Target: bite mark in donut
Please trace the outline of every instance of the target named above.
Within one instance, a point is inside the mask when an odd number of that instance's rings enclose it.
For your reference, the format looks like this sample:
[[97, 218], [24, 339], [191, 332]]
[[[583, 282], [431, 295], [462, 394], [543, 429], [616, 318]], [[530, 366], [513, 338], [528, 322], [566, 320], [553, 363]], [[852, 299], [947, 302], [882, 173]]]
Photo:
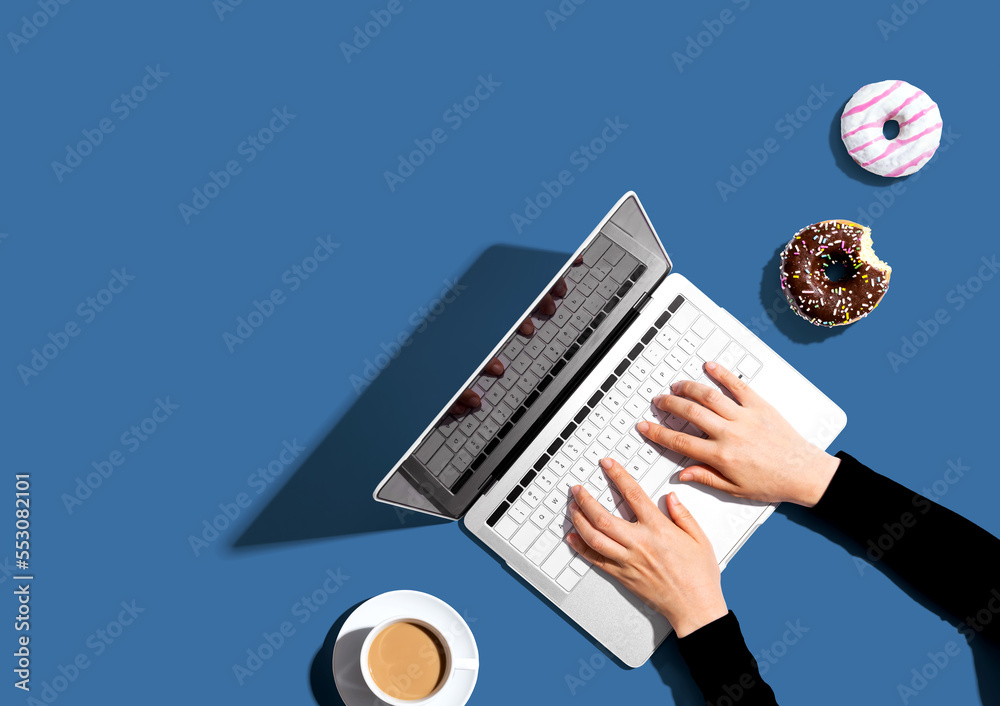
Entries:
[[[782, 289], [793, 311], [813, 324], [830, 327], [851, 323], [865, 316], [876, 308], [887, 290], [892, 268], [874, 254], [870, 228], [845, 220], [828, 220], [808, 226], [799, 231], [786, 246], [781, 255], [780, 279]], [[827, 268], [838, 263], [845, 267], [846, 275], [834, 282], [827, 276]]]

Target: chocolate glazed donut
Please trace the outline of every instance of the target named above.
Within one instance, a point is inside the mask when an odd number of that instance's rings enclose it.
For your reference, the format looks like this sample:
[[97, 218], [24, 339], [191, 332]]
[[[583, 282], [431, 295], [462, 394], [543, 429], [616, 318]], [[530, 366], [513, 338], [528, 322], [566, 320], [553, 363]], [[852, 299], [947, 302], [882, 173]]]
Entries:
[[[876, 308], [887, 290], [892, 269], [875, 255], [869, 228], [844, 220], [828, 220], [808, 226], [797, 233], [787, 245], [781, 255], [780, 275], [782, 288], [793, 311], [813, 324], [829, 327], [848, 324], [864, 317]], [[827, 267], [838, 263], [847, 269], [843, 278], [833, 282], [827, 275]]]

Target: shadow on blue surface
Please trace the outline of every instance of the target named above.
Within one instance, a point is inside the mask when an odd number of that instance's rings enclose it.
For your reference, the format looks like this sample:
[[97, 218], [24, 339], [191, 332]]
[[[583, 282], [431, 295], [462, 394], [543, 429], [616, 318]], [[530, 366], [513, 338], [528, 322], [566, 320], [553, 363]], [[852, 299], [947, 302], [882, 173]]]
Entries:
[[[337, 620], [332, 626], [328, 632], [321, 647], [317, 652], [311, 665], [309, 676], [311, 690], [318, 706], [346, 706], [337, 689], [332, 667], [333, 654], [338, 635], [349, 617], [358, 607], [369, 599], [365, 599], [348, 608]], [[360, 639], [363, 643], [364, 636]]]
[[786, 244], [781, 244], [763, 268], [760, 290], [760, 300], [765, 312], [765, 320], [758, 325], [765, 328], [771, 323], [784, 335], [793, 342], [801, 344], [819, 343], [845, 332], [848, 327], [843, 325], [830, 328], [811, 324], [792, 311], [780, 287], [780, 256]]
[[[459, 279], [455, 291], [461, 292], [439, 313], [431, 314], [411, 332], [411, 342], [377, 376], [235, 542], [235, 549], [444, 523], [439, 518], [375, 502], [371, 496], [376, 485], [426, 427], [567, 260], [568, 254], [502, 245], [488, 247]], [[406, 400], [406, 414], [393, 414], [391, 428], [373, 421], [385, 419], [387, 410], [399, 409], [401, 397]], [[377, 342], [369, 347], [378, 351]]]
[[849, 100], [845, 102], [835, 114], [831, 126], [829, 139], [831, 151], [838, 168], [849, 177], [864, 184], [877, 187], [889, 187], [898, 182], [904, 181], [909, 177], [883, 177], [868, 171], [862, 167], [850, 156], [841, 136], [841, 116]]
[[[983, 639], [973, 639], [968, 643], [972, 652], [977, 677], [981, 703], [985, 706], [994, 706], [1000, 704], [1000, 644], [992, 644]], [[779, 506], [777, 511], [783, 514], [790, 520], [840, 545], [852, 555], [866, 561], [865, 549], [845, 534], [833, 528], [804, 508], [784, 503]], [[912, 599], [950, 625], [956, 626], [964, 622], [964, 616], [952, 615], [933, 602], [912, 584], [882, 563], [871, 565], [883, 574]], [[957, 633], [956, 642], [960, 642], [961, 633]]]

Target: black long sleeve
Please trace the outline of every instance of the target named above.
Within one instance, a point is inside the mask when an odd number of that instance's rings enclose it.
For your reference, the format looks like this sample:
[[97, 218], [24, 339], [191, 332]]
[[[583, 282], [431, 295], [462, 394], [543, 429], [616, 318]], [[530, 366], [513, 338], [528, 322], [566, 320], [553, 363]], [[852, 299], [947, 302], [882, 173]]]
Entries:
[[737, 619], [731, 610], [727, 615], [712, 622], [678, 640], [679, 649], [708, 704], [738, 703], [742, 706], [776, 706], [775, 694], [761, 678], [756, 661], [746, 646]]
[[[847, 453], [838, 452], [841, 464], [813, 513], [860, 545], [870, 562], [887, 567], [936, 604], [962, 622], [957, 628], [971, 642], [977, 638], [1000, 645], [1000, 540], [972, 522], [864, 466]], [[731, 702], [754, 706], [776, 704], [774, 693], [761, 678], [754, 658], [747, 648], [733, 612], [678, 640], [680, 651], [708, 704]]]
[[979, 637], [1000, 644], [1000, 541], [974, 523], [868, 468], [846, 453], [839, 451], [840, 465], [824, 495], [813, 509], [814, 513], [858, 543], [871, 563], [884, 565], [937, 605], [964, 623], [958, 628], [969, 641]]

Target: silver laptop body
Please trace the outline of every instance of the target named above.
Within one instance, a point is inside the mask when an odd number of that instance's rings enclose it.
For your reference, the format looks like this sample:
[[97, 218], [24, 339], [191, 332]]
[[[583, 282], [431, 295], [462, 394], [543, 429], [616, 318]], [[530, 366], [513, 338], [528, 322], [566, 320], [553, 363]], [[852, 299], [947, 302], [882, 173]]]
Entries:
[[[444, 408], [376, 488], [375, 500], [452, 519], [463, 517], [467, 529], [527, 582], [627, 666], [641, 666], [670, 631], [669, 623], [615, 581], [587, 564], [563, 540], [571, 525], [565, 515], [569, 487], [580, 482], [616, 516], [635, 518], [599, 468], [599, 458], [610, 455], [624, 465], [662, 509], [665, 494], [675, 490], [710, 538], [722, 569], [776, 506], [740, 500], [702, 486], [677, 482], [676, 475], [691, 461], [641, 439], [634, 426], [642, 418], [699, 435], [701, 431], [653, 407], [649, 400], [680, 378], [713, 384], [702, 369], [705, 360], [716, 360], [743, 377], [810, 441], [825, 450], [847, 423], [844, 412], [747, 329], [680, 274], [672, 273], [672, 263], [634, 192], [625, 194]], [[517, 328], [560, 280], [568, 289], [551, 317], [537, 318], [534, 336], [521, 336]], [[482, 407], [457, 417], [447, 412], [467, 387], [481, 394]], [[479, 372], [496, 356], [505, 364], [505, 375], [499, 379]]]

